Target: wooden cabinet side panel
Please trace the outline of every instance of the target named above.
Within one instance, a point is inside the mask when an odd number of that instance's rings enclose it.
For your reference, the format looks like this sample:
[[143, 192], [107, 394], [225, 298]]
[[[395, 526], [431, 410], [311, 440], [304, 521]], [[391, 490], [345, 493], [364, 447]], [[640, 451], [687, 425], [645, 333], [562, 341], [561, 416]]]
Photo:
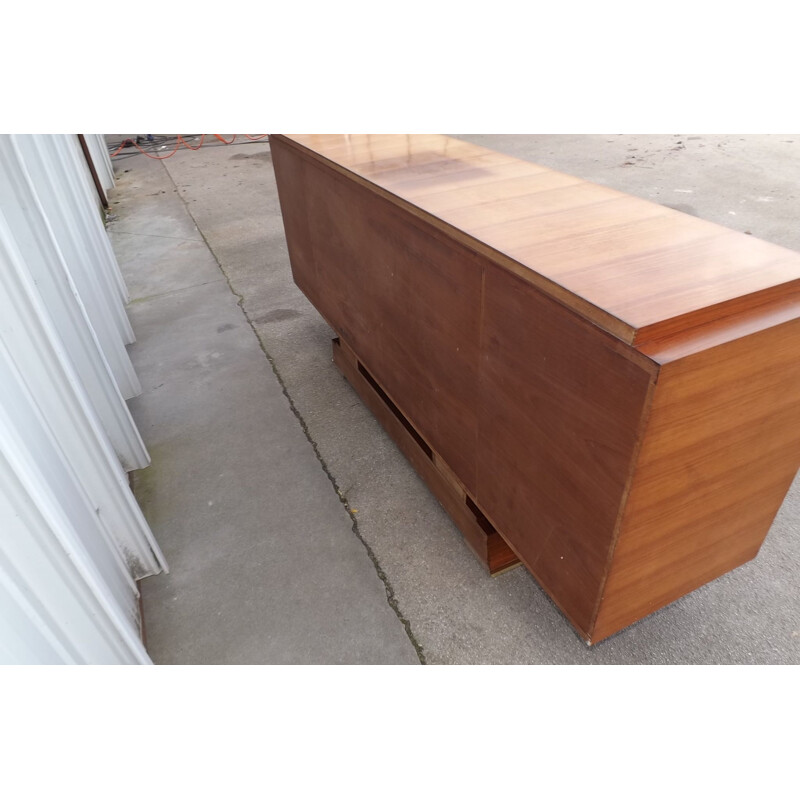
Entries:
[[396, 404], [457, 475], [469, 492], [475, 492], [478, 356], [483, 262], [474, 253], [430, 229], [394, 204], [335, 171], [296, 154], [293, 149], [280, 143], [274, 156], [294, 280], [329, 323], [359, 353], [359, 357]]
[[308, 223], [308, 205], [306, 201], [306, 174], [308, 167], [307, 162], [298, 156], [285, 144], [276, 137], [270, 144], [270, 149], [287, 245], [293, 277], [296, 284], [316, 307], [318, 282]]
[[664, 365], [657, 383], [652, 408], [592, 639], [598, 641], [755, 557], [797, 471], [800, 458], [800, 318]]
[[486, 272], [484, 301], [477, 499], [482, 509], [554, 600], [585, 635], [591, 630], [621, 507], [630, 476], [653, 376], [640, 362], [633, 361], [614, 338], [582, 320], [527, 283], [491, 264]]

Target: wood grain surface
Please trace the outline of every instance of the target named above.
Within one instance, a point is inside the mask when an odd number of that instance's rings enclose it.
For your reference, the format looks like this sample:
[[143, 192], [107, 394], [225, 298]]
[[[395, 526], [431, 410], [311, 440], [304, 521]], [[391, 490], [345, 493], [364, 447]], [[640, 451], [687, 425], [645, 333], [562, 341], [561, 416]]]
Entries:
[[800, 462], [800, 255], [640, 199], [442, 136], [274, 136], [270, 141], [294, 279], [343, 341], [334, 348], [336, 362], [454, 518], [469, 544], [490, 569], [519, 557], [587, 642], [597, 642], [756, 555]]
[[592, 638], [597, 641], [747, 561], [755, 557], [797, 471], [800, 453], [800, 321], [796, 319], [669, 363], [661, 370], [647, 427]]
[[482, 275], [479, 257], [462, 245], [422, 226], [418, 220], [385, 199], [371, 196], [360, 187], [317, 164], [305, 162], [288, 149], [272, 148], [284, 216], [303, 218], [287, 231], [294, 278], [336, 332], [358, 352], [359, 357], [391, 398], [462, 481], [468, 492], [476, 494], [477, 396]]
[[702, 325], [744, 310], [749, 297], [757, 306], [759, 293], [780, 286], [784, 292], [800, 291], [800, 254], [642, 199], [632, 197], [473, 145], [438, 135], [349, 135], [327, 134], [276, 137], [337, 168], [364, 179], [448, 225], [458, 240], [481, 244], [504, 255], [528, 270], [522, 276], [629, 342], [655, 341], [682, 328]]
[[591, 629], [616, 524], [636, 450], [638, 435], [654, 374], [618, 351], [611, 337], [575, 319], [573, 314], [522, 280], [490, 265], [486, 272], [482, 330], [477, 501], [535, 577], [584, 635]]

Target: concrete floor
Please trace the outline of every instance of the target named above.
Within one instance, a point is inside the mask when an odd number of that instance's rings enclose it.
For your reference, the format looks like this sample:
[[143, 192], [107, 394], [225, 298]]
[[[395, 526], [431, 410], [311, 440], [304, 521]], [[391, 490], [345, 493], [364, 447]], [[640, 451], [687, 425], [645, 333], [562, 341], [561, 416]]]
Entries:
[[[110, 195], [117, 219], [109, 228], [134, 301], [129, 309], [138, 340], [130, 352], [146, 391], [131, 404], [154, 463], [135, 475], [135, 491], [171, 565], [171, 573], [142, 582], [149, 652], [156, 663], [460, 663], [601, 664], [692, 663], [799, 663], [800, 652], [800, 481], [795, 482], [757, 559], [589, 649], [523, 568], [489, 579], [473, 557], [450, 520], [331, 363], [329, 328], [292, 282], [267, 144], [251, 143], [183, 151], [163, 163], [128, 155], [116, 162], [118, 186]], [[800, 136], [585, 136], [482, 136], [460, 137], [670, 206], [799, 250]]]

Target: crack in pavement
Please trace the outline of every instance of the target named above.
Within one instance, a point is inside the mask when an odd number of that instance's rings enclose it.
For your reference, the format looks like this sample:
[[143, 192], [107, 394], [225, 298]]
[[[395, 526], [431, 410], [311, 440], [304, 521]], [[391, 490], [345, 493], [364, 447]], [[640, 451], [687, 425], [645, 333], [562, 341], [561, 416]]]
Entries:
[[374, 566], [377, 575], [384, 586], [388, 603], [403, 626], [421, 664], [427, 663], [423, 647], [418, 641], [412, 630], [410, 621], [401, 612], [392, 585], [380, 564], [373, 550], [359, 530], [358, 522], [345, 496], [340, 490], [336, 479], [329, 468], [309, 430], [303, 417], [295, 405], [274, 359], [268, 351], [264, 342], [244, 306], [244, 296], [236, 290], [231, 279], [218, 256], [194, 217], [180, 189], [173, 178], [166, 164], [162, 164], [166, 174], [177, 190], [177, 194], [224, 277], [232, 294], [236, 297], [239, 306], [277, 380], [288, 403], [324, 472], [328, 478], [352, 522], [352, 531], [362, 544]]

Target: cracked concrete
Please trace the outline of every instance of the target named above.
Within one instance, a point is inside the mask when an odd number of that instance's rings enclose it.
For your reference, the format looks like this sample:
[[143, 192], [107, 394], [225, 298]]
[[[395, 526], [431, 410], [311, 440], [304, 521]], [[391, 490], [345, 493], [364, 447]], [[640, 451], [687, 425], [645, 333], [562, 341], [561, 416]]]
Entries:
[[[155, 663], [419, 663], [417, 652], [386, 596], [392, 596], [363, 545], [353, 534], [353, 521], [335, 492], [238, 301], [161, 164], [145, 161], [130, 173], [123, 173], [113, 194], [118, 219], [109, 230], [132, 296], [129, 312], [138, 339], [130, 352], [145, 391], [130, 404], [152, 457], [152, 466], [134, 474], [134, 490], [171, 566], [171, 572], [141, 582], [148, 649]], [[141, 186], [166, 188], [142, 195]], [[131, 173], [140, 187], [133, 189]]]
[[[796, 481], [757, 559], [592, 648], [587, 648], [523, 568], [492, 579], [485, 574], [442, 509], [330, 361], [331, 331], [292, 282], [267, 144], [257, 143], [238, 148], [218, 146], [182, 152], [160, 165], [141, 156], [125, 159], [113, 202], [121, 201], [114, 246], [131, 248], [129, 233], [147, 233], [140, 202], [153, 203], [155, 234], [170, 237], [165, 219], [178, 226], [178, 238], [196, 242], [204, 236], [241, 303], [237, 324], [255, 332], [274, 369], [274, 375], [256, 344], [248, 348], [249, 369], [259, 371], [259, 388], [207, 382], [205, 401], [217, 410], [259, 403], [273, 406], [276, 391], [286, 409], [279, 425], [292, 425], [318, 457], [309, 468], [331, 478], [312, 485], [328, 499], [307, 495], [320, 527], [341, 519], [351, 545], [357, 545], [377, 586], [386, 580], [397, 616], [382, 593], [380, 602], [391, 617], [379, 616], [405, 640], [404, 659], [417, 660], [404, 624], [427, 663], [797, 663], [800, 657], [800, 485]], [[799, 137], [662, 136], [470, 136], [464, 138], [681, 209], [799, 250], [795, 188], [800, 177]], [[216, 565], [201, 574], [224, 587], [231, 573], [218, 574], [220, 538], [208, 541], [203, 527], [219, 526], [237, 547], [239, 527], [253, 526], [246, 513], [229, 503], [224, 514], [206, 519], [196, 513], [197, 492], [187, 491], [193, 470], [173, 454], [181, 450], [188, 416], [203, 415], [201, 398], [188, 389], [161, 411], [155, 386], [132, 406], [146, 438], [162, 443], [143, 503], [161, 544], [168, 534], [190, 564], [172, 563], [173, 575], [145, 581], [145, 609], [151, 646], [155, 647], [153, 627], [160, 627], [156, 660], [204, 659], [224, 651], [208, 623], [203, 640], [189, 648], [177, 645], [192, 617], [172, 607], [169, 592], [148, 588], [149, 581], [189, 585], [194, 579], [175, 575], [217, 554]], [[156, 357], [146, 355], [150, 338], [194, 335], [162, 315], [163, 332], [157, 330], [155, 308], [164, 298], [134, 305], [131, 310], [140, 340], [133, 350], [138, 369], [153, 367], [148, 388], [165, 374]], [[265, 425], [237, 439], [243, 464], [275, 434]], [[180, 284], [170, 262], [179, 251], [156, 253], [165, 285]], [[242, 653], [256, 659], [255, 643], [243, 649], [227, 631], [218, 631], [232, 660]], [[198, 263], [196, 277], [232, 297], [217, 266], [218, 283], [205, 276], [212, 264]], [[202, 234], [175, 216], [174, 195], [180, 194]], [[161, 278], [157, 274], [139, 278], [142, 294], [152, 295]], [[190, 295], [179, 291], [172, 302], [191, 320]], [[307, 580], [300, 561], [286, 566], [299, 584]], [[186, 491], [185, 505], [171, 506], [169, 495]], [[180, 514], [188, 513], [197, 535], [190, 538]], [[280, 622], [288, 628], [304, 622], [288, 613]], [[328, 572], [340, 568], [341, 557], [330, 552]], [[161, 192], [167, 171], [177, 191]], [[300, 647], [290, 654], [300, 662], [312, 651]], [[268, 505], [280, 528], [282, 509]], [[280, 473], [284, 463], [275, 457], [271, 467]], [[160, 492], [158, 504], [147, 499], [150, 491]], [[286, 649], [294, 645], [290, 634], [282, 634]]]
[[[263, 340], [259, 337], [254, 324], [244, 309], [244, 297], [236, 293], [222, 265], [218, 262], [231, 290], [237, 297], [247, 319], [260, 345], [262, 351], [269, 363], [289, 405], [336, 493], [352, 521], [352, 531], [363, 545], [376, 570], [378, 577], [383, 581], [386, 591], [387, 601], [401, 621], [421, 663], [425, 663], [424, 651], [414, 637], [408, 620], [404, 618], [397, 604], [393, 589], [388, 578], [381, 568], [373, 551], [359, 531], [357, 517], [348, 502], [346, 493], [342, 492], [310, 433], [306, 424], [293, 402], [274, 359], [264, 347]], [[295, 314], [278, 311], [262, 317], [261, 322], [290, 318]]]

